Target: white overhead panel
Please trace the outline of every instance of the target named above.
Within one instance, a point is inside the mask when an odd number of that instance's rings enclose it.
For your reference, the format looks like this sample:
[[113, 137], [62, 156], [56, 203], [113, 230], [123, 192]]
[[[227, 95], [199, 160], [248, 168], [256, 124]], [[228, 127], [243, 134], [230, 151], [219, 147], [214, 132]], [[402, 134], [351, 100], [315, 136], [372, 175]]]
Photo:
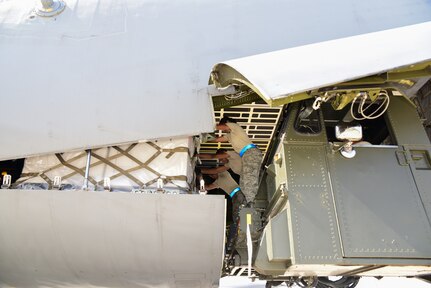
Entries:
[[[278, 100], [286, 98], [289, 103], [289, 96], [310, 90], [378, 74], [399, 68], [420, 63], [431, 60], [431, 22], [425, 23], [329, 41], [313, 44], [262, 54], [237, 59], [220, 63], [214, 66], [212, 73], [212, 78], [217, 86], [223, 87], [232, 84], [247, 85], [263, 98], [267, 103], [271, 104]], [[426, 67], [429, 74], [431, 71], [431, 67]]]

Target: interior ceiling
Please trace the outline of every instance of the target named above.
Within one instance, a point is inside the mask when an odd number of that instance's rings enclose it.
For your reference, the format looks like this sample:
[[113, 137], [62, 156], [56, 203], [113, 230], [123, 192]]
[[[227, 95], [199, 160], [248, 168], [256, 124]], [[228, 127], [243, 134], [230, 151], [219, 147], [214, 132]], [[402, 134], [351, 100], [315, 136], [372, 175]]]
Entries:
[[[234, 118], [245, 130], [250, 138], [252, 139], [253, 143], [257, 145], [264, 154], [266, 153], [280, 117], [283, 106], [271, 107], [267, 104], [254, 102], [252, 103], [215, 110], [214, 114], [217, 124], [222, 117], [227, 116]], [[233, 150], [231, 145], [228, 143], [205, 143], [201, 145], [200, 153], [215, 153], [216, 150], [220, 148], [224, 148], [228, 150]], [[224, 135], [219, 131], [215, 131], [217, 136]]]

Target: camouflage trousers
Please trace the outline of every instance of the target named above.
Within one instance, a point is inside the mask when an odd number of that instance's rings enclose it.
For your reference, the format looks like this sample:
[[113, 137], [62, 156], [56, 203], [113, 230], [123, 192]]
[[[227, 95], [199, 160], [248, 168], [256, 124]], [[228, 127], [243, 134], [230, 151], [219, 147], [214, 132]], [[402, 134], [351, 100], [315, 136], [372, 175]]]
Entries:
[[262, 160], [262, 155], [261, 151], [257, 148], [250, 148], [243, 154], [242, 159], [242, 168], [240, 182], [240, 187], [242, 191], [246, 198], [247, 202], [253, 201], [258, 191], [258, 185], [260, 168]]

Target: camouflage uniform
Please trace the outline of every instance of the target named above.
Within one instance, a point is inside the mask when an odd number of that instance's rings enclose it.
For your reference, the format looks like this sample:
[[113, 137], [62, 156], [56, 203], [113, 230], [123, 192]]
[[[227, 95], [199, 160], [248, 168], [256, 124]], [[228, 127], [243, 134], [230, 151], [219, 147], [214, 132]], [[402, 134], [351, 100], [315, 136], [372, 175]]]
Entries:
[[247, 202], [253, 201], [258, 191], [258, 186], [260, 167], [262, 160], [262, 155], [261, 151], [257, 148], [251, 148], [246, 151], [242, 157], [242, 171], [240, 181], [240, 187], [242, 191], [246, 198]]

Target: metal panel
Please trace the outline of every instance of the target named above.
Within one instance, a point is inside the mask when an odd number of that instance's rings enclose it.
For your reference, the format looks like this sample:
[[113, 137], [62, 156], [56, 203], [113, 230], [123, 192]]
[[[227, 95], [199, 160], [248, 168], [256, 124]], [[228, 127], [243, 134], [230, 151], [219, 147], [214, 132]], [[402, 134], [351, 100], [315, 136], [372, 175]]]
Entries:
[[[0, 1], [0, 75], [1, 97], [0, 130], [2, 134], [0, 149], [0, 159], [15, 158], [21, 156], [115, 144], [137, 140], [195, 134], [212, 129], [211, 106], [205, 95], [209, 72], [214, 63], [231, 59], [327, 40], [418, 23], [431, 20], [431, 4], [425, 0], [353, 1], [318, 2], [311, 0], [298, 1], [254, 0], [235, 2], [227, 0], [188, 1], [94, 0], [81, 1], [68, 0], [66, 10], [57, 17], [47, 18], [33, 17], [34, 0]], [[376, 45], [367, 45], [367, 50], [374, 46], [385, 46], [379, 38]], [[327, 18], [337, 10], [337, 17]]]
[[267, 236], [267, 230], [265, 230], [262, 238], [259, 245], [253, 265], [256, 270], [260, 273], [268, 275], [283, 275], [287, 267], [285, 263], [269, 262], [267, 250], [268, 250], [267, 243], [268, 243]]
[[267, 232], [266, 236], [268, 240], [268, 259], [271, 263], [273, 261], [280, 262], [286, 262], [291, 260], [290, 242], [289, 239], [288, 215], [287, 210], [284, 210], [269, 221], [268, 227], [266, 231]]
[[357, 155], [352, 159], [346, 159], [339, 153], [329, 155], [331, 166], [331, 176], [344, 253], [344, 257], [381, 257], [404, 258], [431, 258], [431, 229], [420, 198], [411, 174], [409, 166], [401, 166], [398, 162], [396, 155], [396, 148], [356, 147]]
[[[431, 33], [431, 22], [372, 33], [293, 48], [227, 61], [216, 65], [212, 70], [216, 74], [215, 81], [216, 85], [225, 86], [231, 83], [244, 83], [251, 88], [267, 102], [271, 103], [276, 99], [287, 98], [291, 95], [326, 86], [377, 74], [397, 68], [426, 61], [431, 59], [431, 41], [428, 37]], [[369, 45], [372, 43], [384, 43], [384, 45]], [[285, 103], [292, 102], [287, 99]]]
[[422, 125], [416, 108], [403, 97], [391, 97], [391, 102], [388, 108], [387, 113], [390, 128], [393, 130], [393, 135], [398, 145], [411, 144], [418, 144], [429, 145], [430, 141], [427, 136], [424, 128]]
[[221, 271], [224, 241], [224, 225], [225, 201], [223, 196], [175, 195], [97, 192], [75, 191], [48, 191], [0, 190], [0, 286], [33, 287], [139, 287], [155, 286], [172, 287], [193, 283], [193, 287], [210, 287], [217, 284]]
[[431, 145], [423, 146], [412, 146], [408, 145], [410, 146], [405, 147], [406, 151], [406, 156], [408, 159], [410, 164], [410, 168], [414, 177], [414, 180], [427, 215], [431, 226]]
[[428, 216], [428, 218], [431, 224], [431, 170], [416, 170], [412, 172], [415, 178], [415, 181], [420, 193], [421, 199], [425, 208], [425, 210]]
[[[330, 263], [339, 262], [342, 256], [338, 229], [331, 189], [325, 156], [326, 154], [326, 145], [320, 145], [306, 146], [305, 144], [293, 146], [285, 144], [288, 179], [288, 201], [291, 213], [290, 218], [292, 230], [292, 243], [294, 243], [294, 253], [293, 264], [322, 263]], [[316, 244], [316, 236], [319, 240]]]

